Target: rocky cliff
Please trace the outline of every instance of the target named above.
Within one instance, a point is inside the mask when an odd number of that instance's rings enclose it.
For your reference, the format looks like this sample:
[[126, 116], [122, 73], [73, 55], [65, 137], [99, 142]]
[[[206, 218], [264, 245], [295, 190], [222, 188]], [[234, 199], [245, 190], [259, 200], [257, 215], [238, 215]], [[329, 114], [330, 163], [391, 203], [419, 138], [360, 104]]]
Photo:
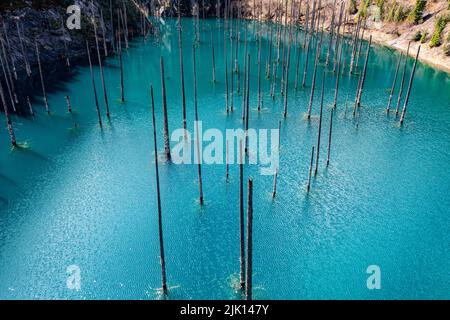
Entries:
[[[111, 29], [111, 13], [114, 20], [114, 25], [117, 25], [116, 9], [127, 10], [127, 24], [129, 37], [140, 34], [143, 30], [142, 25], [143, 19], [138, 9], [130, 2], [123, 2], [119, 0], [97, 0], [93, 1], [81, 0], [40, 0], [36, 1], [16, 0], [14, 1], [2, 1], [0, 7], [0, 40], [1, 44], [0, 53], [2, 60], [10, 85], [13, 81], [20, 105], [24, 105], [25, 97], [33, 94], [33, 88], [40, 87], [35, 85], [39, 80], [38, 63], [36, 51], [36, 44], [38, 48], [43, 72], [48, 83], [52, 83], [51, 78], [60, 78], [71, 67], [87, 61], [86, 41], [88, 39], [91, 49], [95, 49], [95, 41], [92, 21], [95, 19], [102, 56], [105, 57], [104, 42], [110, 55], [112, 49], [113, 33]], [[77, 4], [81, 10], [81, 29], [68, 30], [65, 24], [67, 19], [71, 15], [66, 12], [68, 6]], [[4, 72], [0, 68], [0, 75], [6, 92]], [[109, 9], [112, 4], [112, 11]]]

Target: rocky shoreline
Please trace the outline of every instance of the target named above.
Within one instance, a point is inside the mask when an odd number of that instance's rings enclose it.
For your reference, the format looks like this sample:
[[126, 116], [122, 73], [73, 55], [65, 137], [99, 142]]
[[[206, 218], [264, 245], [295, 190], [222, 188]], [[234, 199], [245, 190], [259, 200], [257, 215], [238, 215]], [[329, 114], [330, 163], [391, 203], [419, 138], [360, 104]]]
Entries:
[[[406, 54], [409, 42], [410, 46], [409, 56], [414, 57], [419, 45], [421, 46], [421, 52], [419, 60], [434, 67], [450, 74], [450, 51], [446, 55], [444, 48], [445, 44], [450, 47], [450, 7], [449, 2], [445, 0], [427, 1], [423, 15], [423, 20], [417, 24], [409, 23], [406, 18], [400, 22], [387, 21], [380, 18], [380, 7], [376, 4], [382, 2], [385, 6], [385, 12], [390, 6], [395, 5], [401, 6], [407, 12], [412, 11], [416, 0], [384, 0], [382, 1], [375, 1], [366, 7], [365, 12], [367, 21], [364, 36], [367, 41], [371, 35], [373, 42], [402, 52]], [[277, 9], [276, 4], [281, 2], [276, 0], [263, 0], [254, 2], [253, 0], [246, 0], [243, 16], [249, 19], [268, 20], [275, 21]], [[429, 46], [429, 42], [435, 27], [436, 22], [441, 16], [449, 22], [442, 32], [442, 45], [433, 48]], [[325, 16], [324, 28], [328, 33], [331, 23], [331, 19], [335, 0], [320, 0], [320, 10]], [[354, 27], [360, 10], [356, 1], [355, 2], [356, 10], [348, 16], [348, 20], [341, 32], [348, 34], [349, 27]], [[305, 19], [305, 1], [303, 1], [300, 17], [298, 23], [304, 24]], [[289, 15], [287, 21], [284, 16], [285, 8], [280, 7], [281, 13], [281, 23], [290, 22]], [[418, 33], [427, 34], [423, 42], [415, 39]], [[347, 1], [346, 11], [349, 12], [348, 6], [351, 1]], [[336, 8], [340, 1], [336, 1]]]

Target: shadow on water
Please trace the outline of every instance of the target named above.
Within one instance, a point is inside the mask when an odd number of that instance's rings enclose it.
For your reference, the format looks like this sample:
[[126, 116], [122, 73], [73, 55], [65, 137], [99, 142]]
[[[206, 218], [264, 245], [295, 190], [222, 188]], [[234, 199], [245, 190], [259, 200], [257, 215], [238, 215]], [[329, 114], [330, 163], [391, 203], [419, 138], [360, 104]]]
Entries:
[[13, 186], [17, 186], [17, 183], [15, 181], [8, 177], [0, 173], [0, 180], [8, 184]]
[[8, 205], [9, 204], [9, 200], [8, 199], [3, 197], [4, 196], [0, 196], [0, 206], [4, 205]]
[[77, 137], [81, 134], [80, 127], [76, 122], [75, 120], [72, 126], [67, 128], [67, 129], [71, 135], [72, 138], [76, 138]]
[[[38, 73], [35, 73], [31, 81], [25, 79], [23, 85], [17, 86], [21, 89], [18, 93], [19, 97], [19, 104], [17, 107], [17, 114], [26, 118], [33, 118], [30, 114], [28, 105], [26, 99], [28, 95], [34, 110], [37, 105], [40, 108], [44, 108], [42, 93], [42, 89], [39, 78]], [[81, 62], [79, 65], [70, 71], [63, 67], [58, 68], [49, 73], [44, 73], [45, 88], [47, 96], [60, 92], [64, 92], [67, 91], [71, 83], [81, 74], [81, 70], [85, 65]]]
[[34, 159], [46, 162], [50, 162], [50, 159], [47, 157], [33, 150], [32, 149], [30, 144], [27, 143], [29, 142], [26, 142], [21, 145], [22, 144], [20, 144], [13, 149], [14, 152], [21, 152], [26, 155], [28, 155], [34, 158]]
[[120, 67], [114, 62], [116, 61], [107, 61], [109, 62], [105, 63], [104, 67], [110, 69], [112, 69], [116, 71], [120, 69]]
[[[45, 88], [47, 96], [61, 92], [67, 92], [71, 84], [82, 72], [83, 68], [88, 67], [87, 60], [83, 59], [80, 59], [76, 62], [76, 66], [69, 70], [64, 66], [59, 66], [50, 71], [44, 71], [43, 75], [45, 83]], [[19, 86], [21, 89], [19, 93], [19, 104], [17, 107], [17, 115], [27, 118], [32, 118], [26, 101], [26, 97], [29, 96], [33, 108], [37, 107], [44, 108], [42, 89], [38, 73], [35, 73], [31, 81], [27, 80], [23, 80], [24, 84]], [[105, 67], [115, 71], [119, 69], [117, 62], [114, 55], [112, 55], [108, 58], [113, 60], [105, 60]], [[130, 49], [138, 47], [137, 43], [130, 43]], [[97, 67], [98, 63], [95, 58], [93, 61], [93, 65]], [[50, 111], [52, 111], [52, 106], [50, 105]]]

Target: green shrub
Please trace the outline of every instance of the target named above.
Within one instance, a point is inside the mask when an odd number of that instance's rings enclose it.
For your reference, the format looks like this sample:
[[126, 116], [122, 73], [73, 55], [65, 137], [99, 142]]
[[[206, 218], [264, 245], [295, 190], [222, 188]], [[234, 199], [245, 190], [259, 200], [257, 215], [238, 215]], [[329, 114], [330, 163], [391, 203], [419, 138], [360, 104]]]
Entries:
[[387, 21], [392, 22], [401, 22], [405, 20], [410, 12], [410, 9], [401, 4], [394, 1], [391, 6], [386, 17]]
[[418, 24], [423, 22], [423, 15], [427, 2], [426, 0], [416, 0], [416, 3], [408, 18], [414, 24]]
[[362, 18], [366, 18], [368, 15], [368, 7], [370, 3], [370, 0], [361, 0], [358, 11], [358, 15], [362, 17]]
[[435, 26], [430, 42], [430, 47], [436, 47], [441, 45], [441, 34], [445, 27], [447, 22], [447, 18], [443, 16], [440, 16], [437, 20], [435, 24]]
[[349, 2], [348, 9], [348, 13], [353, 15], [354, 14], [358, 11], [357, 10], [356, 0], [350, 0]]
[[450, 56], [450, 44], [448, 43], [444, 45], [443, 49], [444, 53], [446, 56]]
[[390, 22], [394, 21], [394, 17], [397, 4], [395, 1], [394, 1], [389, 9], [387, 16], [387, 20]]
[[407, 10], [402, 4], [398, 4], [396, 9], [395, 12], [393, 21], [396, 22], [401, 22], [405, 20], [407, 18], [408, 14]]
[[427, 38], [428, 34], [427, 32], [424, 32], [421, 37], [420, 40], [421, 43], [425, 43]]
[[420, 40], [422, 38], [422, 34], [421, 31], [417, 30], [419, 31], [416, 31], [415, 35], [414, 35], [412, 40], [416, 42]]
[[384, 19], [385, 9], [385, 0], [376, 0], [376, 4], [379, 9], [379, 14], [380, 20], [383, 20]]

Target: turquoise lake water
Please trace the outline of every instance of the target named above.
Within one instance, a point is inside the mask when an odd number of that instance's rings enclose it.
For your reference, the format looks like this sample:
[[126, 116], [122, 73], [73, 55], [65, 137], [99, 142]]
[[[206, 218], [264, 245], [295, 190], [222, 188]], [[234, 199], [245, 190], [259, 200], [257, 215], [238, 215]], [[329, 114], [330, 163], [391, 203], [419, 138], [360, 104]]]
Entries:
[[[334, 124], [330, 166], [325, 166], [330, 106], [333, 100], [335, 77], [331, 71], [326, 73], [325, 105], [319, 170], [308, 195], [306, 188], [311, 148], [316, 142], [324, 52], [317, 73], [317, 85], [311, 121], [305, 120], [311, 85], [313, 58], [311, 53], [307, 86], [294, 91], [295, 49], [291, 59], [288, 116], [283, 120], [283, 103], [278, 84], [275, 101], [269, 97], [269, 82], [263, 78], [264, 108], [257, 112], [257, 43], [250, 22], [248, 47], [251, 55], [250, 127], [274, 129], [282, 119], [280, 166], [277, 197], [271, 198], [273, 176], [260, 176], [258, 165], [245, 165], [245, 176], [254, 178], [253, 294], [255, 299], [341, 299], [450, 298], [450, 169], [450, 76], [419, 62], [404, 125], [400, 128], [394, 115], [386, 116], [384, 111], [399, 53], [377, 45], [372, 46], [363, 97], [360, 123], [358, 129], [350, 112], [358, 79], [345, 73], [342, 80]], [[154, 84], [159, 150], [163, 151], [161, 88], [159, 57], [164, 55], [168, 101], [169, 126], [171, 130], [182, 126], [177, 28], [174, 20], [165, 20], [160, 41], [136, 39], [124, 55], [125, 103], [120, 103], [120, 79], [118, 57], [105, 60], [105, 76], [111, 112], [110, 122], [105, 115], [99, 70], [95, 68], [96, 82], [104, 123], [102, 130], [98, 125], [88, 67], [78, 67], [72, 80], [63, 83], [48, 96], [52, 116], [46, 114], [43, 105], [35, 104], [36, 118], [12, 117], [18, 141], [26, 144], [28, 148], [11, 150], [3, 114], [0, 138], [0, 298], [119, 299], [158, 299], [161, 285], [149, 85]], [[203, 165], [204, 207], [198, 206], [197, 166], [161, 163], [160, 171], [169, 299], [240, 299], [241, 295], [234, 288], [239, 272], [239, 178], [237, 165], [230, 166], [230, 180], [225, 182], [225, 165]], [[225, 108], [223, 25], [221, 21], [205, 20], [200, 24], [201, 40], [197, 49], [199, 116], [204, 128], [241, 128], [242, 96], [234, 96], [235, 111], [227, 115]], [[183, 38], [188, 120], [188, 129], [193, 130], [192, 44], [194, 37], [193, 19], [183, 19]], [[66, 285], [68, 265], [78, 265], [81, 273], [81, 291], [69, 290]], [[381, 270], [381, 290], [367, 290], [368, 265], [378, 265]], [[214, 32], [217, 82], [212, 82], [210, 31]], [[74, 129], [63, 98], [70, 95], [78, 128]], [[266, 62], [268, 41], [264, 38], [262, 60]], [[241, 42], [239, 52], [242, 66], [244, 47]], [[409, 59], [407, 82], [414, 61]], [[303, 70], [303, 51], [300, 66], [300, 80]], [[345, 112], [347, 96], [349, 111]]]

